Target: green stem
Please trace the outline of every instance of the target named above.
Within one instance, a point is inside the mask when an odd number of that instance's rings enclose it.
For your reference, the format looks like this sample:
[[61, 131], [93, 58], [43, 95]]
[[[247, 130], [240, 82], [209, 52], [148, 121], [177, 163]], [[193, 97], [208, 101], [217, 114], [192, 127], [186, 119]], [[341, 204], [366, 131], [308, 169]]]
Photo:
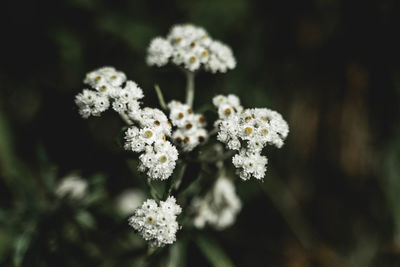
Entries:
[[160, 200], [161, 198], [158, 194], [157, 190], [153, 187], [151, 183], [151, 179], [149, 178], [147, 178], [146, 181], [146, 185], [147, 185], [151, 195], [153, 199], [155, 199]]
[[195, 76], [194, 72], [189, 71], [185, 71], [186, 75], [187, 84], [186, 87], [186, 104], [190, 106], [191, 108], [193, 105], [193, 104], [195, 89], [194, 80]]
[[156, 84], [154, 87], [156, 91], [160, 106], [161, 106], [163, 110], [167, 110], [168, 108], [166, 104], [161, 90], [159, 86]]

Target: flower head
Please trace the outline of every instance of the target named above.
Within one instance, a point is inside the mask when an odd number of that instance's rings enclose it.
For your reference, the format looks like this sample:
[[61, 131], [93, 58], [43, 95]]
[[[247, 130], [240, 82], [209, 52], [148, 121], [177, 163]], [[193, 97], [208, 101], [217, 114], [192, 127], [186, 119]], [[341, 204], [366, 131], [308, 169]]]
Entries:
[[159, 67], [166, 65], [170, 61], [177, 65], [181, 66], [190, 71], [195, 71], [199, 69], [203, 66], [204, 70], [214, 73], [219, 72], [223, 73], [230, 69], [235, 68], [236, 62], [231, 49], [226, 45], [209, 37], [208, 33], [203, 28], [188, 24], [176, 25], [172, 27], [166, 38], [158, 37], [152, 40], [148, 49], [147, 63], [150, 65], [155, 65]]
[[134, 81], [127, 81], [124, 73], [119, 71], [112, 67], [103, 67], [90, 72], [89, 72], [83, 82], [91, 87], [95, 90], [85, 89], [75, 97], [75, 102], [79, 108], [79, 113], [83, 118], [87, 118], [90, 116], [99, 116], [111, 106], [116, 112], [121, 113], [136, 114], [140, 108], [138, 100], [143, 98], [143, 92]]
[[268, 145], [274, 145], [279, 148], [282, 146], [288, 134], [289, 130], [287, 123], [278, 112], [265, 108], [259, 108], [245, 109], [240, 105], [240, 101], [238, 97], [233, 95], [223, 96], [220, 95], [213, 98], [213, 104], [218, 108], [219, 120], [216, 121], [215, 126], [219, 128], [217, 139], [226, 144], [228, 149], [240, 151], [241, 152], [233, 157], [233, 163], [238, 170], [239, 174], [242, 179], [246, 180], [253, 176], [258, 179], [263, 178], [266, 170], [267, 158], [261, 155], [263, 148]]
[[168, 105], [170, 112], [170, 119], [172, 123], [176, 128], [172, 134], [172, 136], [176, 144], [181, 147], [185, 151], [191, 151], [206, 140], [208, 136], [208, 134], [205, 128], [206, 124], [205, 118], [200, 114], [195, 114], [191, 108], [187, 104], [183, 104], [179, 101], [173, 100]]
[[161, 247], [167, 244], [172, 244], [176, 239], [176, 233], [179, 228], [176, 218], [182, 211], [180, 206], [176, 202], [175, 198], [171, 196], [165, 201], [160, 201], [159, 206], [156, 201], [152, 199], [150, 199], [144, 202], [141, 207], [137, 208], [134, 212], [133, 216], [129, 218], [129, 224], [147, 241], [151, 247]]

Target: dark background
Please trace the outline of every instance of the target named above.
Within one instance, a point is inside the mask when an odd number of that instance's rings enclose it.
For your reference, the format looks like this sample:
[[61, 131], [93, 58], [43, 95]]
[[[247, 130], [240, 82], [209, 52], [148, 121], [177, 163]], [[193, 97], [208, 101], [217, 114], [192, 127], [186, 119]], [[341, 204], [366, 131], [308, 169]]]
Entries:
[[[171, 65], [162, 69], [145, 65], [146, 48], [153, 37], [167, 34], [171, 25], [190, 22], [203, 27], [215, 38], [231, 46], [238, 63], [236, 69], [225, 74], [200, 73], [196, 78], [195, 108], [210, 101], [215, 94], [237, 93], [246, 107], [267, 107], [279, 111], [288, 122], [291, 132], [283, 149], [269, 149], [269, 168], [264, 181], [237, 182], [237, 189], [244, 205], [235, 225], [220, 233], [207, 228], [206, 233], [214, 237], [237, 266], [400, 266], [400, 127], [399, 120], [400, 74], [398, 51], [400, 10], [396, 0], [368, 1], [323, 0], [305, 1], [248, 1], [240, 0], [198, 1], [116, 1], [72, 0], [68, 1], [16, 1], [4, 3], [0, 59], [0, 264], [12, 266], [16, 245], [30, 218], [45, 217], [35, 229], [36, 237], [28, 243], [24, 266], [56, 266], [131, 266], [135, 255], [125, 248], [126, 255], [120, 256], [120, 244], [129, 231], [126, 222], [110, 219], [107, 211], [92, 210], [97, 223], [96, 227], [80, 233], [77, 243], [64, 241], [59, 229], [69, 218], [69, 207], [52, 216], [45, 203], [40, 212], [30, 206], [36, 203], [34, 191], [40, 191], [43, 163], [56, 166], [56, 176], [60, 178], [76, 169], [88, 178], [101, 172], [108, 201], [125, 189], [138, 184], [126, 164], [125, 156], [115, 140], [123, 124], [114, 113], [108, 112], [100, 118], [81, 119], [74, 104], [74, 96], [82, 90], [85, 73], [100, 66], [111, 65], [123, 71], [144, 89], [146, 106], [158, 106], [153, 85], [158, 82], [167, 100], [184, 98], [185, 76]], [[207, 266], [207, 262], [194, 244], [188, 241], [187, 266]], [[95, 247], [98, 254], [86, 252], [89, 245]], [[59, 244], [50, 250], [48, 238]], [[56, 237], [48, 237], [48, 229], [53, 229]]]

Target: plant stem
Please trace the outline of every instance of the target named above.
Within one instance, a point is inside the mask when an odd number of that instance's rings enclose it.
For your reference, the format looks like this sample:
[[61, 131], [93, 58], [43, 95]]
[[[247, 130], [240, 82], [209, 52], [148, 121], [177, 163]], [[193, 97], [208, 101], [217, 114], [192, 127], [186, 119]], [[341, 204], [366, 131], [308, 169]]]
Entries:
[[128, 126], [132, 125], [132, 121], [130, 120], [127, 114], [123, 113], [119, 113], [119, 114], [121, 118]]
[[186, 86], [186, 104], [190, 106], [191, 108], [193, 105], [193, 104], [195, 89], [194, 80], [195, 76], [194, 72], [189, 71], [185, 71], [187, 83]]
[[150, 194], [154, 200], [155, 199], [160, 200], [161, 198], [158, 194], [155, 188], [152, 186], [150, 178], [147, 178], [146, 181], [146, 185], [148, 186], [150, 193]]
[[157, 95], [160, 105], [161, 106], [163, 110], [167, 110], [168, 109], [166, 104], [161, 90], [159, 86], [156, 84], [154, 87], [156, 91]]

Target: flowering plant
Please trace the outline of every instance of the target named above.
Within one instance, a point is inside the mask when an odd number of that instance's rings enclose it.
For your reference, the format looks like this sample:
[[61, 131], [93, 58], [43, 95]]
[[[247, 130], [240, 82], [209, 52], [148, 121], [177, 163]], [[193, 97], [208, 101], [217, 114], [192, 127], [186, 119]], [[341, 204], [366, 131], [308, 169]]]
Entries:
[[[218, 95], [213, 98], [214, 112], [217, 118], [214, 123], [207, 123], [207, 117], [197, 112], [193, 106], [195, 91], [194, 79], [196, 72], [202, 70], [213, 73], [224, 73], [236, 67], [236, 61], [230, 48], [226, 45], [211, 38], [203, 28], [190, 25], [178, 25], [173, 27], [165, 38], [159, 37], [152, 40], [148, 49], [147, 65], [161, 67], [169, 63], [176, 65], [185, 73], [187, 80], [186, 101], [172, 100], [167, 104], [159, 87], [155, 85], [161, 109], [142, 106], [144, 93], [137, 83], [128, 79], [124, 73], [112, 67], [103, 67], [89, 72], [83, 82], [91, 88], [85, 89], [75, 97], [75, 101], [82, 117], [99, 116], [108, 109], [116, 111], [126, 124], [123, 148], [133, 154], [138, 154], [138, 169], [143, 175], [152, 198], [147, 200], [135, 210], [129, 219], [129, 223], [137, 233], [146, 240], [151, 248], [161, 247], [175, 242], [178, 230], [187, 227], [203, 228], [207, 225], [216, 229], [221, 230], [233, 224], [242, 204], [235, 190], [234, 176], [230, 170], [234, 167], [238, 176], [244, 181], [252, 178], [263, 179], [266, 172], [267, 158], [264, 154], [266, 145], [273, 145], [280, 148], [288, 134], [288, 125], [279, 113], [266, 108], [244, 108], [236, 95]], [[199, 170], [197, 177], [189, 177], [185, 176], [188, 165], [193, 166], [197, 165]], [[157, 187], [161, 180], [163, 187]]]

